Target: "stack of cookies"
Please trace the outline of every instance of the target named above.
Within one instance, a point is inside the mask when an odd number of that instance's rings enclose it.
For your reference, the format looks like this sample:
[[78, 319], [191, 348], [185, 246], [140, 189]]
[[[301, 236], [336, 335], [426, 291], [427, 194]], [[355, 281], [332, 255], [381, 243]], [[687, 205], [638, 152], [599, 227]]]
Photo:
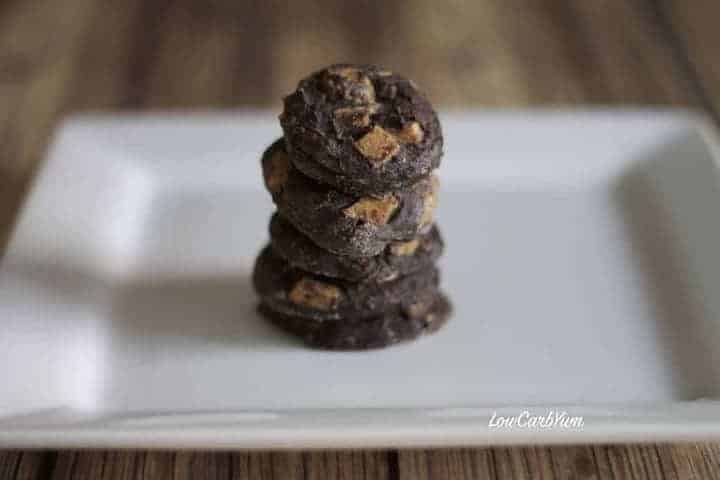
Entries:
[[437, 330], [446, 320], [451, 307], [438, 289], [439, 275], [435, 263], [444, 248], [441, 236], [432, 219], [438, 196], [438, 181], [433, 172], [441, 163], [443, 139], [438, 118], [431, 106], [410, 80], [372, 66], [335, 65], [314, 73], [299, 83], [297, 90], [284, 99], [284, 110], [279, 118], [285, 135], [266, 150], [262, 159], [263, 178], [277, 208], [270, 222], [271, 243], [259, 254], [253, 276], [254, 286], [261, 298], [260, 312], [278, 326], [304, 339], [310, 346], [329, 349], [366, 349], [383, 347]]

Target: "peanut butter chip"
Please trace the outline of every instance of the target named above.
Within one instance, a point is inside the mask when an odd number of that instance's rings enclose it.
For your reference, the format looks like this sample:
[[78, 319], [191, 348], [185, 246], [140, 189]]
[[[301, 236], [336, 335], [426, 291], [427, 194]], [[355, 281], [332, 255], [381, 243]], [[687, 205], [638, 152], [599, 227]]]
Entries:
[[439, 178], [434, 174], [431, 178], [431, 188], [424, 197], [423, 206], [423, 212], [420, 221], [421, 228], [432, 223], [435, 209], [438, 203], [439, 185]]
[[424, 301], [426, 302], [419, 302], [411, 304], [404, 308], [406, 314], [411, 318], [415, 319], [427, 314], [431, 306], [430, 302]]
[[340, 67], [338, 68], [334, 68], [329, 71], [333, 74], [337, 75], [349, 81], [359, 82], [361, 78], [366, 76], [357, 68], [353, 67]]
[[373, 166], [378, 167], [382, 165], [400, 152], [400, 146], [394, 135], [391, 134], [382, 128], [376, 125], [365, 135], [357, 141], [354, 144], [358, 151], [366, 158], [370, 161]]
[[341, 292], [339, 288], [333, 285], [311, 279], [307, 277], [302, 277], [294, 286], [289, 294], [289, 298], [293, 303], [321, 310], [329, 310], [336, 307], [341, 297]]
[[398, 138], [401, 142], [406, 143], [418, 144], [423, 141], [424, 136], [424, 132], [418, 122], [411, 122], [404, 125], [402, 129], [395, 134], [396, 138]]
[[375, 102], [375, 90], [370, 78], [357, 68], [349, 67], [340, 67], [329, 72], [340, 77], [353, 86], [346, 92], [346, 97], [350, 99], [357, 104], [367, 104]]
[[377, 112], [377, 104], [372, 104], [367, 106], [345, 107], [334, 110], [334, 117], [344, 125], [350, 125], [356, 127], [367, 127], [370, 125], [371, 115]]
[[414, 239], [409, 241], [403, 242], [395, 242], [391, 243], [390, 248], [391, 254], [398, 256], [404, 256], [413, 255], [417, 249], [420, 243], [418, 239]]
[[381, 198], [366, 197], [362, 198], [350, 206], [344, 209], [343, 212], [346, 216], [378, 225], [385, 225], [390, 219], [392, 215], [399, 206], [399, 202], [395, 196], [389, 194]]
[[281, 191], [288, 178], [289, 160], [287, 154], [282, 151], [277, 151], [271, 156], [267, 170], [264, 174], [264, 178], [267, 188], [273, 193], [277, 193]]

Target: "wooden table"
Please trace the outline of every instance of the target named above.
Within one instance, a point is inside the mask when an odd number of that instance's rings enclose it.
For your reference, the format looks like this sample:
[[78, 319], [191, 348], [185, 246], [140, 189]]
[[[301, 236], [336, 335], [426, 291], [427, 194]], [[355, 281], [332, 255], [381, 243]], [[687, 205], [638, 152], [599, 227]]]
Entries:
[[[328, 0], [305, 2], [240, 2], [228, 0], [0, 0], [0, 246], [6, 241], [17, 207], [60, 117], [76, 111], [160, 108], [270, 107], [278, 111], [280, 98], [307, 72], [333, 61], [371, 62], [388, 66], [418, 81], [437, 105], [457, 108], [573, 104], [658, 104], [698, 108], [720, 120], [720, 2], [683, 0], [523, 0], [354, 2], [344, 5]], [[0, 452], [0, 479], [161, 478], [404, 478], [720, 478], [720, 445], [681, 445], [617, 446], [471, 449], [410, 451], [287, 453], [101, 452]]]

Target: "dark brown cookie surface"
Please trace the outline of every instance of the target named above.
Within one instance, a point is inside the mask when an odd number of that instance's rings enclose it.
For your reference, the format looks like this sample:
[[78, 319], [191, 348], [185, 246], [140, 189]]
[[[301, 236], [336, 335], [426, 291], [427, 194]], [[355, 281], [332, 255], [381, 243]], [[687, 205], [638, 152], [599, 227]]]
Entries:
[[270, 236], [274, 251], [294, 267], [314, 274], [351, 281], [372, 280], [380, 282], [387, 281], [430, 266], [440, 257], [445, 246], [436, 225], [428, 232], [408, 241], [392, 242], [378, 255], [373, 257], [351, 257], [333, 254], [319, 247], [276, 212], [272, 218], [270, 224]]
[[293, 162], [304, 174], [350, 194], [382, 194], [410, 186], [439, 166], [442, 155], [443, 138], [439, 121], [431, 105], [409, 80], [373, 66], [335, 65], [310, 75], [299, 83], [297, 90], [284, 99], [284, 108], [280, 120]]
[[270, 146], [263, 155], [262, 164], [265, 182], [281, 215], [316, 244], [322, 248], [335, 254], [356, 257], [377, 256], [390, 242], [411, 240], [430, 229], [438, 198], [438, 178], [431, 175], [405, 189], [377, 196], [353, 196], [314, 181], [293, 168], [285, 151], [283, 142], [279, 140]]
[[435, 294], [439, 281], [439, 275], [436, 267], [432, 266], [385, 283], [369, 282], [352, 283], [311, 274], [292, 267], [268, 246], [260, 254], [256, 262], [253, 274], [253, 284], [262, 301], [275, 311], [286, 314], [316, 320], [348, 320], [375, 316], [393, 306], [408, 306], [425, 302]]
[[281, 328], [303, 339], [306, 344], [315, 348], [334, 350], [365, 350], [379, 348], [414, 339], [424, 334], [428, 334], [436, 331], [445, 324], [451, 312], [451, 307], [445, 295], [437, 293], [424, 306], [413, 309], [392, 308], [382, 314], [365, 319], [353, 320], [318, 321], [277, 312], [262, 302], [259, 308], [260, 313]]

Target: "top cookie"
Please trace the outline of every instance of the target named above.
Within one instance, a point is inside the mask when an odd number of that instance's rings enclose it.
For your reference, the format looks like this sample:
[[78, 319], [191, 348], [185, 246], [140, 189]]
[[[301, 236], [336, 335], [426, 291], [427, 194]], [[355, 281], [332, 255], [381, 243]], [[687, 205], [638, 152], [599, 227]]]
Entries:
[[314, 73], [299, 83], [297, 90], [284, 99], [284, 109], [280, 119], [293, 164], [306, 175], [350, 194], [382, 194], [409, 186], [439, 166], [442, 153], [443, 138], [438, 118], [431, 105], [409, 80], [373, 66], [344, 65], [334, 65]]

